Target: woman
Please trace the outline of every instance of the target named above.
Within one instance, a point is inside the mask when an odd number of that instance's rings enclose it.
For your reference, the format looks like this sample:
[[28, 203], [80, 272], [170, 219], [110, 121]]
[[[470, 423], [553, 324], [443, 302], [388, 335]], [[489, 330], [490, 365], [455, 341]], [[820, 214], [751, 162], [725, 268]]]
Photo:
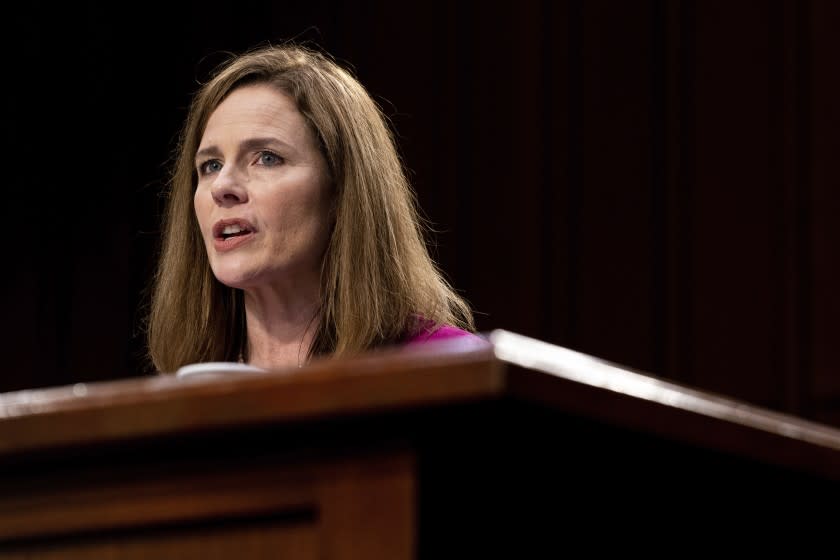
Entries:
[[161, 257], [154, 283], [148, 329], [149, 353], [157, 370], [170, 373], [187, 364], [211, 361], [239, 361], [270, 369], [298, 366], [315, 356], [348, 355], [376, 347], [454, 336], [475, 337], [471, 310], [439, 274], [427, 251], [411, 191], [383, 115], [362, 85], [329, 57], [308, 48], [290, 45], [263, 47], [227, 61], [195, 95], [181, 135], [169, 189]]

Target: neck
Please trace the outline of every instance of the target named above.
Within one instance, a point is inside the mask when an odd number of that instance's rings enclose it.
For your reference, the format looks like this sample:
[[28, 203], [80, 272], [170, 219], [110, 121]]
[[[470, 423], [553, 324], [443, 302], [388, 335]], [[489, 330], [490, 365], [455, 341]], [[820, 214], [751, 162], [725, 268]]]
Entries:
[[282, 293], [270, 290], [244, 291], [244, 301], [246, 318], [248, 354], [248, 363], [266, 369], [285, 369], [291, 367], [300, 367], [306, 362], [318, 326], [320, 303], [317, 291], [293, 298], [284, 297]]

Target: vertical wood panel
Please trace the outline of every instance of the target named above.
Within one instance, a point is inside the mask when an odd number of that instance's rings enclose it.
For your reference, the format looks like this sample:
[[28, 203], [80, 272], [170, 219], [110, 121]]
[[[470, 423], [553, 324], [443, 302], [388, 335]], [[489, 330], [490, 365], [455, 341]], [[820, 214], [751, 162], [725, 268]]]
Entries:
[[467, 232], [471, 254], [470, 291], [474, 305], [479, 312], [478, 323], [482, 329], [505, 324], [523, 333], [539, 333], [541, 296], [539, 291], [542, 268], [538, 242], [541, 231], [539, 222], [540, 148], [538, 144], [542, 115], [540, 108], [541, 61], [539, 55], [540, 36], [534, 31], [541, 15], [537, 4], [526, 3], [511, 11], [476, 8], [469, 23], [471, 58], [469, 93], [466, 104], [458, 107], [468, 113], [469, 135], [457, 149], [470, 153], [466, 175], [460, 173], [458, 189], [466, 189], [466, 203], [472, 206], [472, 230]]
[[585, 351], [638, 368], [652, 369], [654, 361], [652, 278], [654, 237], [652, 219], [653, 200], [651, 167], [652, 61], [653, 18], [652, 3], [619, 3], [602, 1], [584, 3], [582, 46], [583, 61], [582, 106], [572, 109], [581, 111], [583, 123], [582, 150], [582, 194], [579, 207], [573, 210], [580, 213], [580, 275], [577, 279], [579, 347]]
[[775, 265], [772, 276], [776, 289], [771, 352], [774, 373], [781, 383], [781, 401], [775, 404], [791, 412], [802, 413], [808, 409], [810, 376], [808, 305], [809, 282], [807, 273], [808, 251], [806, 235], [808, 208], [808, 189], [803, 187], [809, 182], [809, 169], [802, 157], [809, 149], [807, 114], [803, 110], [807, 97], [807, 65], [803, 43], [808, 33], [802, 27], [805, 3], [787, 0], [770, 3], [771, 31], [770, 133], [772, 145], [769, 165], [775, 226], [771, 236]]
[[807, 163], [811, 171], [811, 236], [808, 243], [813, 250], [810, 277], [813, 282], [812, 300], [813, 366], [813, 388], [818, 414], [828, 420], [840, 423], [840, 360], [838, 354], [840, 335], [840, 227], [840, 182], [838, 178], [837, 155], [840, 148], [840, 109], [836, 106], [840, 95], [840, 77], [837, 70], [837, 54], [840, 50], [840, 40], [837, 35], [837, 25], [840, 20], [840, 7], [837, 3], [816, 0], [810, 4], [809, 25], [810, 31], [808, 44], [811, 78], [808, 90], [810, 96], [811, 149]]
[[691, 277], [693, 332], [693, 377], [706, 388], [764, 403], [774, 402], [778, 396], [773, 384], [760, 380], [773, 370], [771, 360], [771, 277], [773, 266], [769, 237], [771, 230], [770, 210], [771, 183], [768, 164], [771, 151], [769, 136], [769, 22], [764, 3], [743, 2], [726, 4], [698, 2], [695, 6], [695, 128], [694, 165], [696, 182], [692, 194]]
[[575, 223], [576, 209], [570, 202], [570, 192], [577, 181], [572, 171], [573, 150], [578, 138], [571, 122], [577, 122], [572, 115], [577, 105], [571, 100], [580, 98], [571, 91], [579, 74], [573, 74], [571, 52], [579, 35], [577, 31], [578, 18], [571, 15], [580, 11], [577, 3], [561, 3], [543, 0], [539, 30], [541, 37], [541, 94], [540, 105], [542, 114], [539, 141], [541, 192], [538, 214], [541, 224], [540, 242], [541, 250], [540, 259], [544, 264], [540, 293], [542, 297], [540, 331], [545, 340], [563, 345], [573, 344], [573, 326], [576, 304], [572, 290], [575, 268], [572, 258], [570, 227]]
[[657, 285], [663, 287], [658, 294], [662, 328], [657, 339], [661, 354], [661, 368], [653, 371], [681, 382], [694, 383], [691, 351], [693, 335], [690, 300], [690, 235], [692, 219], [691, 198], [695, 183], [694, 160], [694, 106], [695, 102], [694, 71], [695, 51], [694, 2], [663, 2], [659, 8], [663, 28], [660, 44], [665, 51], [656, 58], [663, 66], [660, 71], [664, 76], [656, 86], [664, 88], [662, 96], [664, 105], [661, 109], [663, 132], [662, 162], [654, 162], [654, 172], [664, 173], [663, 199], [657, 210], [665, 215], [655, 217], [663, 231], [659, 256], [660, 278]]

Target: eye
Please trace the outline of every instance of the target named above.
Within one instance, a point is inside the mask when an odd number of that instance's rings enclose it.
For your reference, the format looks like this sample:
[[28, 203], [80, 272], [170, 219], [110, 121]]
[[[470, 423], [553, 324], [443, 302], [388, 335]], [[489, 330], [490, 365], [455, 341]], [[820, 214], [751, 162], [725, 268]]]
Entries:
[[258, 153], [258, 157], [257, 161], [259, 165], [269, 166], [270, 167], [282, 164], [284, 160], [282, 157], [273, 152], [267, 150], [263, 150]]
[[221, 170], [222, 166], [221, 162], [216, 159], [212, 159], [201, 163], [198, 167], [198, 171], [200, 175], [204, 175], [217, 172]]

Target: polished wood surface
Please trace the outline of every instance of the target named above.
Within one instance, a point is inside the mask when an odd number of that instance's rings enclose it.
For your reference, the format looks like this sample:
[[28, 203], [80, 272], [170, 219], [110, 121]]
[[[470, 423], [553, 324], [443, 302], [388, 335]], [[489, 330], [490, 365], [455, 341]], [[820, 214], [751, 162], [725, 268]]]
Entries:
[[[298, 558], [438, 558], [444, 555], [515, 553], [524, 542], [535, 549], [556, 547], [550, 526], [558, 521], [556, 505], [587, 515], [599, 515], [607, 528], [642, 522], [633, 512], [644, 503], [657, 506], [661, 523], [693, 520], [708, 536], [735, 519], [725, 513], [700, 523], [698, 511], [733, 499], [774, 529], [803, 518], [802, 504], [786, 509], [785, 499], [840, 498], [840, 430], [675, 383], [507, 331], [493, 331], [482, 346], [451, 341], [410, 349], [394, 349], [343, 360], [325, 360], [297, 370], [215, 377], [180, 378], [164, 376], [0, 394], [0, 558], [138, 558], [144, 555], [211, 558], [230, 556], [261, 558], [282, 553]], [[610, 503], [608, 515], [596, 508]]]
[[589, 356], [499, 329], [490, 335], [495, 348], [446, 341], [425, 349], [384, 351], [341, 361], [322, 361], [302, 369], [221, 377], [176, 378], [169, 375], [0, 394], [0, 457], [59, 446], [88, 444], [265, 422], [292, 422], [352, 414], [517, 396], [530, 401], [549, 403], [585, 416], [600, 418], [704, 445], [724, 446], [728, 451], [748, 455], [757, 453], [766, 459], [834, 475], [840, 467], [840, 429], [759, 407], [738, 400], [664, 380]]
[[234, 377], [177, 378], [171, 375], [84, 384], [47, 389], [0, 394], [0, 456], [53, 446], [85, 444], [251, 423], [291, 421], [456, 401], [490, 397], [502, 393], [504, 375], [502, 363], [494, 359], [491, 348], [455, 342], [438, 344], [434, 352], [403, 350], [373, 354], [349, 360], [315, 363], [305, 368], [262, 374], [241, 374]]
[[530, 402], [543, 402], [567, 411], [691, 443], [765, 461], [840, 480], [840, 429], [764, 408], [718, 394], [700, 390], [635, 371], [601, 359], [499, 329], [491, 335], [496, 355], [510, 366], [520, 367], [509, 375], [506, 391]]

